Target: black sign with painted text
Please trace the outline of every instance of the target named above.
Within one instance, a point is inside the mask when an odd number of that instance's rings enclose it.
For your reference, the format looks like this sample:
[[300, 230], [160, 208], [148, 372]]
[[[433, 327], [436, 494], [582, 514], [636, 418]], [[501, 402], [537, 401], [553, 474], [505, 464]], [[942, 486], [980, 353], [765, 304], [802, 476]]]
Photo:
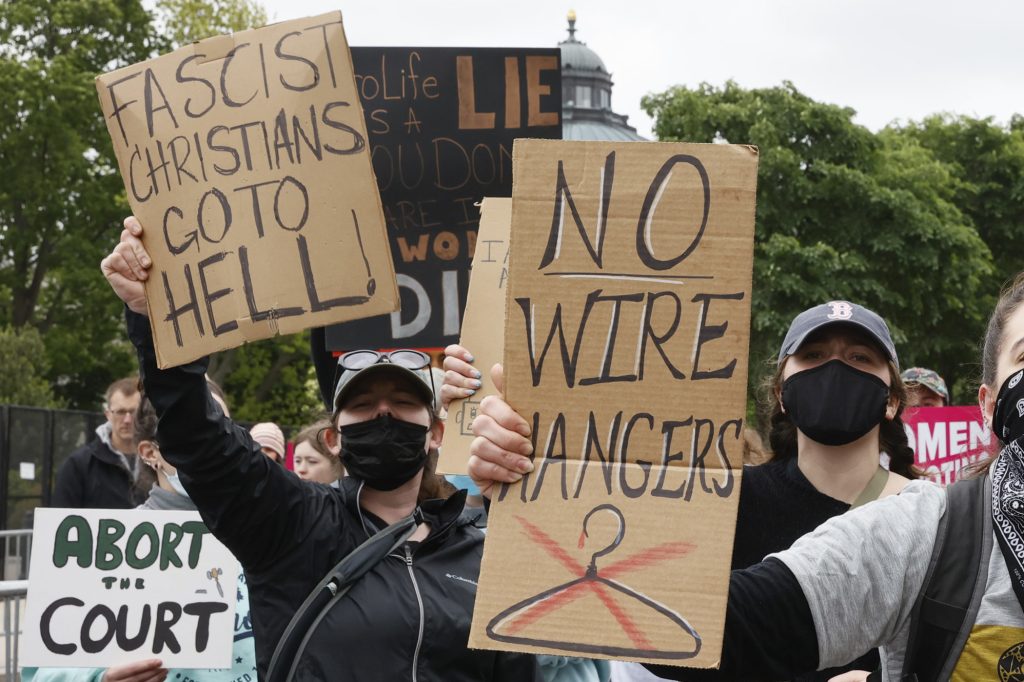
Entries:
[[561, 138], [561, 85], [559, 49], [449, 48], [363, 48], [351, 48], [358, 87], [366, 117], [372, 151], [372, 159], [388, 228], [401, 299], [401, 312], [327, 327], [326, 342], [329, 350], [406, 347], [439, 348], [458, 340], [479, 218], [478, 202], [484, 197], [509, 197], [512, 191], [512, 147], [514, 138]]

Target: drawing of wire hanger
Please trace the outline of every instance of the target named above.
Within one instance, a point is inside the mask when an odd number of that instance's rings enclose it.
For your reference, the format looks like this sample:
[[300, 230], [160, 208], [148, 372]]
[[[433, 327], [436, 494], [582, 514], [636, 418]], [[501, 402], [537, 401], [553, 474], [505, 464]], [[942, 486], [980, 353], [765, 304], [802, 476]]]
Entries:
[[[585, 569], [562, 547], [542, 530], [522, 517], [516, 516], [528, 538], [543, 549], [572, 573], [579, 577], [519, 602], [501, 612], [490, 621], [486, 628], [487, 635], [497, 641], [538, 646], [567, 651], [622, 657], [633, 656], [651, 659], [681, 660], [695, 657], [701, 649], [701, 636], [679, 613], [618, 581], [616, 577], [624, 573], [685, 555], [694, 547], [686, 543], [670, 542], [645, 550], [598, 570], [597, 559], [609, 554], [619, 546], [625, 535], [625, 520], [621, 511], [612, 504], [601, 504], [590, 510], [584, 518], [578, 546], [581, 550], [588, 535], [587, 525], [593, 515], [602, 511], [613, 513], [618, 523], [618, 533], [608, 546], [593, 553], [589, 564]], [[582, 597], [594, 594], [612, 615], [634, 646], [630, 647], [557, 640], [528, 636], [522, 632], [534, 623]], [[616, 601], [616, 597], [630, 599], [662, 615], [686, 634], [687, 647], [667, 649], [655, 647], [642, 630]], [[574, 632], [573, 628], [567, 627], [561, 631]]]

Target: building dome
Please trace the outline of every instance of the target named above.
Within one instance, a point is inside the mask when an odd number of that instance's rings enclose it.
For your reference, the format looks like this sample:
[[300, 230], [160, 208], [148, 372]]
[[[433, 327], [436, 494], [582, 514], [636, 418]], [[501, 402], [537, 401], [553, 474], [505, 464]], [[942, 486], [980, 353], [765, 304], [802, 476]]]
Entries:
[[612, 78], [602, 59], [583, 42], [576, 39], [576, 16], [574, 11], [570, 11], [568, 17], [568, 38], [560, 42], [563, 110], [563, 139], [588, 140], [644, 140], [628, 122], [628, 117], [614, 112], [611, 107]]
[[583, 42], [575, 40], [573, 34], [575, 29], [570, 28], [570, 38], [559, 43], [561, 51], [562, 68], [584, 71], [598, 71], [608, 75], [608, 71], [600, 57]]

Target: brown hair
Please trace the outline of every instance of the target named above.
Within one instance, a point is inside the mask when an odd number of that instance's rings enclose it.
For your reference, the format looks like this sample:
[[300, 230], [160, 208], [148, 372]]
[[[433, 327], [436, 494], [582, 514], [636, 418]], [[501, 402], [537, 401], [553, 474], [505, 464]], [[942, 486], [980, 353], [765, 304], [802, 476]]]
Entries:
[[[982, 349], [982, 383], [997, 391], [1000, 387], [996, 386], [997, 377], [998, 359], [1003, 349], [1003, 339], [1008, 318], [1024, 303], [1024, 270], [1006, 284], [1001, 291], [999, 299], [988, 322]], [[964, 467], [961, 477], [974, 477], [986, 473], [998, 454], [998, 446], [994, 446], [992, 454], [986, 459]], [[993, 424], [992, 432], [1001, 443]]]
[[[890, 395], [896, 397], [898, 406], [895, 417], [891, 420], [885, 419], [881, 422], [879, 434], [880, 448], [890, 456], [890, 470], [909, 479], [916, 479], [922, 477], [922, 472], [914, 465], [915, 455], [908, 442], [904, 424], [901, 418], [906, 402], [906, 391], [897, 368], [891, 361], [887, 361], [891, 380], [889, 389]], [[788, 415], [783, 411], [780, 398], [782, 385], [782, 375], [785, 364], [788, 360], [788, 356], [779, 363], [775, 372], [767, 377], [763, 385], [764, 398], [763, 403], [768, 414], [771, 455], [769, 461], [788, 459], [797, 456], [797, 429]]]
[[997, 372], [998, 358], [1002, 350], [1002, 344], [1006, 323], [1009, 318], [1024, 301], [1024, 272], [1021, 272], [1002, 289], [999, 299], [988, 323], [983, 345], [982, 358], [982, 382], [993, 388], [997, 388], [995, 385]]
[[742, 453], [742, 460], [745, 465], [749, 465], [756, 466], [771, 460], [772, 454], [765, 449], [763, 439], [757, 430], [746, 426], [743, 430]]
[[[154, 407], [143, 392], [133, 420], [133, 434], [136, 448], [138, 452], [138, 444], [144, 441], [156, 442], [157, 425], [158, 419]], [[133, 485], [137, 499], [145, 499], [153, 485], [157, 482], [156, 471], [143, 462], [140, 455], [136, 454], [136, 466], [137, 472], [135, 481]]]
[[140, 392], [139, 385], [140, 381], [138, 376], [134, 376], [116, 380], [108, 386], [104, 394], [104, 409], [109, 408], [110, 400], [115, 393], [120, 393], [127, 397], [131, 397]]
[[446, 499], [456, 491], [455, 487], [442, 476], [436, 473], [436, 468], [439, 456], [439, 451], [433, 447], [429, 452], [417, 498], [418, 503], [433, 499]]
[[299, 431], [294, 440], [296, 446], [302, 443], [309, 443], [317, 453], [326, 458], [335, 467], [339, 478], [344, 475], [344, 466], [341, 462], [339, 455], [331, 452], [326, 443], [323, 436], [325, 431], [332, 428], [332, 423], [329, 418], [325, 416], [314, 423], [305, 427]]

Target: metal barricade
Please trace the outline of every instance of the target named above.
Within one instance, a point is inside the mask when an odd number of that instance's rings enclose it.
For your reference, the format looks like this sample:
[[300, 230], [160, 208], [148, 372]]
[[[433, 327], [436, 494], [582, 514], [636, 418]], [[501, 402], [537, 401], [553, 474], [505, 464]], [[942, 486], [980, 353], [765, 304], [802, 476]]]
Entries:
[[3, 604], [3, 631], [0, 635], [0, 640], [3, 644], [4, 650], [5, 667], [4, 682], [20, 682], [20, 672], [18, 662], [18, 652], [28, 585], [28, 580], [0, 581], [0, 598]]
[[0, 531], [0, 546], [4, 550], [2, 555], [3, 561], [2, 572], [0, 579], [7, 581], [28, 580], [32, 540], [32, 529], [21, 529]]
[[3, 581], [0, 581], [0, 598], [3, 610], [3, 630], [0, 637], [4, 651], [5, 668], [2, 682], [20, 682], [20, 674], [18, 662], [19, 646], [27, 592], [32, 540], [32, 529], [0, 531], [0, 546], [3, 550]]

